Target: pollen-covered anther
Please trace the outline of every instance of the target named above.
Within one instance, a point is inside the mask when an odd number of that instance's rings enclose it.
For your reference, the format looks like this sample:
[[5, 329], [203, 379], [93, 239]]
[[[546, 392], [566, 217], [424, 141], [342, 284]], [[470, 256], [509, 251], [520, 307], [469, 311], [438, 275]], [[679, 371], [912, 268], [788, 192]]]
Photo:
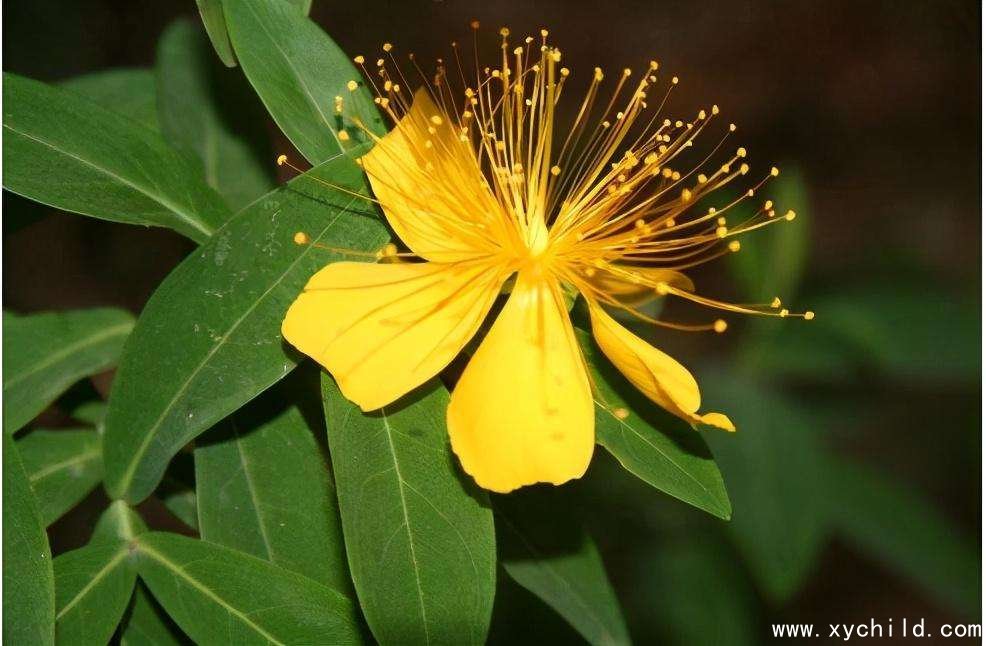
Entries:
[[780, 172], [780, 170], [776, 167], [772, 167], [770, 171], [770, 176], [775, 177], [779, 176]]
[[382, 45], [382, 50], [385, 52], [390, 52], [392, 49], [392, 44], [388, 42], [387, 42]]
[[718, 226], [715, 231], [717, 237], [721, 239], [724, 238], [728, 235], [728, 231], [727, 227], [723, 226]]
[[682, 190], [681, 197], [682, 203], [687, 203], [691, 201], [692, 197], [692, 191], [686, 188]]
[[304, 231], [299, 231], [294, 234], [293, 238], [293, 242], [298, 245], [304, 245], [310, 243], [310, 238]]
[[613, 414], [617, 419], [622, 420], [626, 419], [629, 415], [629, 411], [626, 408], [621, 407], [613, 409]]
[[346, 86], [348, 90], [352, 92], [353, 91], [357, 90], [358, 86], [357, 82], [353, 80], [351, 80], [347, 82]]
[[713, 328], [716, 333], [722, 333], [726, 331], [728, 327], [728, 325], [726, 321], [722, 319], [717, 319], [714, 323]]
[[679, 82], [679, 78], [676, 76], [674, 76], [671, 81], [673, 85], [677, 85]]
[[276, 162], [278, 166], [280, 166], [284, 165], [287, 161], [287, 155], [283, 154], [282, 154], [277, 157]]
[[556, 176], [560, 175], [561, 171], [561, 169], [559, 166], [555, 165], [550, 168], [550, 173], [552, 176]]
[[768, 210], [772, 209], [773, 205], [773, 204], [772, 200], [766, 200], [764, 204], [764, 210]]
[[790, 313], [788, 309], [784, 308], [782, 308], [779, 312], [779, 316], [783, 317], [787, 317]]
[[[743, 176], [744, 175], [748, 173], [750, 168], [748, 164], [744, 163], [740, 165], [740, 172]], [[748, 192], [749, 195], [752, 196], [753, 192], [752, 188]]]
[[732, 240], [728, 245], [729, 250], [734, 253], [740, 251], [741, 247], [741, 244], [739, 240]]
[[804, 313], [803, 318], [806, 320], [811, 320], [815, 317], [815, 313], [814, 312], [809, 310]]
[[782, 302], [780, 298], [779, 297], [775, 297], [772, 301], [770, 305], [771, 308], [776, 309], [780, 307]]
[[737, 157], [742, 158], [746, 157], [747, 153], [746, 149], [743, 147], [741, 147], [737, 149], [736, 154]]
[[656, 293], [662, 296], [666, 295], [670, 292], [670, 288], [666, 282], [661, 281], [656, 284], [655, 289]]
[[796, 217], [796, 212], [792, 210], [789, 210], [784, 216], [785, 220], [789, 221], [793, 221]]
[[350, 140], [350, 136], [348, 132], [347, 131], [343, 129], [338, 131], [337, 136], [340, 141], [348, 141]]

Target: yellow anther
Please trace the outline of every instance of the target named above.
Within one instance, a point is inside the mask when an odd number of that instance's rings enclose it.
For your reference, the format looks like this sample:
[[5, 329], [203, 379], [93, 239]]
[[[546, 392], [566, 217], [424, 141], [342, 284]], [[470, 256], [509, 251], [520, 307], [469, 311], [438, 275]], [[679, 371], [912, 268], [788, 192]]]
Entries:
[[365, 57], [361, 55], [356, 55], [353, 60], [356, 64], [361, 65], [365, 63]]
[[338, 131], [337, 135], [339, 140], [342, 141], [348, 141], [350, 138], [349, 134], [345, 129]]
[[736, 126], [734, 123], [730, 123], [729, 126], [729, 131], [731, 132], [735, 132], [736, 130]]
[[550, 168], [550, 172], [552, 176], [557, 176], [561, 173], [561, 169], [559, 166], [555, 165]]
[[784, 218], [788, 221], [793, 221], [796, 217], [796, 212], [792, 210], [789, 210], [784, 216]]
[[707, 183], [708, 179], [708, 177], [704, 174], [699, 174], [697, 177], [699, 184], [703, 184]]
[[728, 245], [728, 249], [732, 252], [738, 252], [741, 248], [741, 244], [739, 240], [732, 240]]
[[803, 318], [806, 320], [812, 320], [815, 316], [814, 312], [809, 310], [804, 313]]
[[719, 106], [714, 104], [711, 109], [712, 114], [714, 115], [718, 115], [719, 113]]
[[782, 308], [778, 314], [782, 317], [787, 317], [789, 314], [789, 310], [785, 308]]
[[676, 76], [675, 75], [672, 79], [672, 84], [677, 85], [679, 82], [679, 78]]
[[603, 80], [604, 76], [604, 74], [601, 68], [597, 67], [595, 68], [594, 69], [594, 80], [598, 82]]
[[692, 191], [686, 188], [682, 190], [681, 197], [683, 203], [688, 203], [692, 197]]
[[763, 208], [766, 210], [770, 210], [773, 206], [773, 204], [772, 200], [767, 200], [765, 203]]
[[772, 167], [770, 171], [770, 175], [774, 177], [775, 177], [779, 176], [780, 172], [780, 170], [776, 167]]
[[546, 38], [547, 37], [549, 33], [547, 29], [543, 29], [543, 27], [540, 31], [540, 36], [541, 34], [542, 38]]
[[470, 27], [475, 30], [480, 28], [480, 21], [474, 19], [470, 21]]
[[741, 147], [737, 149], [736, 156], [742, 158], [746, 156], [747, 152], [745, 148]]
[[698, 115], [698, 119], [701, 120], [705, 119], [707, 115], [705, 110], [704, 109], [699, 111]]
[[502, 37], [506, 37], [509, 36], [510, 32], [509, 28], [505, 27], [502, 27], [499, 31], [499, 32]]
[[613, 414], [617, 419], [622, 420], [626, 419], [629, 415], [629, 411], [625, 408], [620, 407], [613, 409]]
[[430, 118], [431, 123], [435, 125], [440, 125], [443, 123], [443, 119], [438, 115], [432, 115]]
[[775, 297], [772, 301], [770, 305], [771, 308], [776, 309], [780, 307], [782, 302], [780, 298], [779, 297]]
[[277, 157], [276, 162], [278, 166], [280, 166], [284, 165], [287, 161], [287, 155], [283, 154], [282, 154]]
[[596, 269], [593, 267], [586, 267], [583, 272], [586, 277], [592, 278], [596, 273]]
[[662, 280], [660, 283], [659, 281], [655, 287], [656, 293], [663, 296], [668, 294], [670, 290], [668, 284]]
[[[749, 172], [749, 165], [745, 163], [743, 163], [740, 167], [740, 173], [744, 175]], [[753, 195], [753, 191], [751, 188], [748, 192], [748, 193], [751, 197]]]
[[728, 326], [727, 322], [722, 319], [718, 319], [714, 322], [714, 326], [713, 328], [716, 333], [721, 333], [725, 332]]
[[728, 234], [728, 229], [724, 226], [718, 226], [715, 231], [717, 237], [721, 239], [721, 238], [725, 238]]
[[358, 88], [358, 84], [355, 80], [351, 80], [347, 82], [347, 88], [350, 92], [354, 91]]
[[382, 48], [384, 52], [390, 52], [392, 49], [392, 44], [388, 42], [383, 44]]
[[385, 63], [384, 59], [382, 58], [380, 58], [376, 60], [376, 66], [379, 67], [383, 67]]
[[382, 249], [381, 252], [382, 256], [386, 258], [393, 257], [397, 255], [397, 248], [395, 244], [391, 243], [387, 243]]
[[305, 232], [299, 231], [294, 234], [293, 239], [294, 243], [298, 245], [304, 245], [310, 243], [310, 238]]
[[560, 72], [561, 76], [565, 77], [569, 76], [570, 72], [569, 68], [565, 67], [561, 67], [563, 68], [560, 68]]
[[649, 64], [649, 68], [652, 70], [657, 70], [659, 67], [659, 63], [655, 60], [651, 60]]
[[624, 68], [622, 73], [624, 77], [628, 77], [632, 74], [632, 70], [629, 68]]
[[652, 152], [645, 156], [644, 161], [645, 165], [649, 166], [657, 163], [659, 159], [658, 155]]
[[717, 224], [720, 226], [725, 226], [727, 221], [725, 217], [720, 217], [718, 218], [717, 219]]

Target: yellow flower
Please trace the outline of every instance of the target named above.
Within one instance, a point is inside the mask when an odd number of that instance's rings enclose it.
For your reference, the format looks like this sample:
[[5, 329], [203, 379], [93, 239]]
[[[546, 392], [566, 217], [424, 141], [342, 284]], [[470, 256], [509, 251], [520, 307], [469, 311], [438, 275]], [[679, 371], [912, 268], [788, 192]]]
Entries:
[[569, 316], [566, 298], [580, 292], [588, 304], [594, 338], [605, 355], [648, 398], [688, 422], [735, 430], [728, 417], [719, 413], [700, 414], [700, 388], [686, 368], [621, 325], [607, 310], [622, 311], [652, 323], [682, 329], [725, 330], [724, 320], [688, 326], [649, 318], [638, 309], [643, 301], [665, 295], [728, 311], [789, 316], [779, 305], [735, 305], [697, 295], [683, 270], [739, 248], [734, 236], [775, 221], [773, 205], [767, 201], [751, 219], [730, 227], [726, 218], [738, 202], [753, 196], [776, 169], [727, 206], [695, 213], [694, 204], [749, 170], [742, 147], [724, 159], [718, 154], [733, 126], [692, 166], [678, 166], [719, 111], [715, 106], [687, 121], [664, 118], [661, 112], [678, 78], [658, 88], [656, 61], [634, 80], [630, 69], [618, 74], [613, 89], [603, 93], [604, 73], [597, 68], [563, 129], [558, 107], [572, 76], [544, 32], [514, 48], [504, 28], [500, 60], [493, 68], [479, 66], [471, 80], [463, 72], [457, 47], [454, 83], [440, 60], [433, 78], [409, 100], [406, 80], [387, 47], [372, 76], [378, 104], [396, 124], [360, 161], [390, 226], [419, 262], [364, 263], [336, 261], [315, 274], [287, 313], [282, 328], [285, 339], [330, 371], [344, 395], [368, 412], [389, 404], [442, 371], [478, 331], [503, 290], [510, 294], [457, 383], [446, 415], [451, 444], [465, 471], [486, 489], [503, 492], [538, 482], [560, 484], [584, 474], [594, 448], [594, 392]]

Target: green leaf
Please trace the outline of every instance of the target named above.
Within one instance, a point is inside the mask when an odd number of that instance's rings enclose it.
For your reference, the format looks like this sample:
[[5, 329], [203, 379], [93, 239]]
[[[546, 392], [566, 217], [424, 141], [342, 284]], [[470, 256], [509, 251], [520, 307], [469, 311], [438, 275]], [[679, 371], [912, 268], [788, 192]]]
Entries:
[[88, 98], [106, 108], [135, 120], [146, 127], [156, 131], [160, 130], [154, 73], [150, 69], [134, 68], [118, 68], [95, 72], [71, 78], [60, 83], [61, 87]]
[[193, 487], [173, 479], [166, 475], [156, 493], [164, 505], [174, 516], [193, 529], [198, 530], [199, 528], [197, 495]]
[[153, 532], [138, 537], [139, 574], [168, 613], [192, 639], [201, 644], [349, 644], [362, 643], [354, 606], [346, 597], [312, 580], [268, 562], [218, 545], [173, 534]]
[[229, 38], [221, 0], [196, 0], [202, 21], [215, 52], [226, 67], [235, 67], [237, 63]]
[[981, 573], [979, 548], [975, 541], [958, 530], [930, 501], [904, 484], [864, 466], [833, 458], [829, 461], [825, 479], [825, 510], [839, 533], [870, 557], [921, 586], [938, 599], [970, 617], [978, 616], [980, 611]]
[[292, 241], [296, 231], [305, 231], [313, 242], [350, 249], [379, 249], [389, 238], [374, 212], [369, 214], [359, 198], [329, 193], [311, 177], [326, 178], [357, 191], [365, 188], [361, 171], [350, 159], [342, 157], [324, 164], [261, 199], [237, 215], [207, 243], [187, 258], [164, 280], [145, 307], [122, 358], [109, 400], [104, 447], [107, 491], [135, 503], [149, 495], [159, 481], [171, 457], [187, 443], [287, 374], [301, 358], [283, 342], [279, 328], [285, 312], [311, 275], [327, 263], [340, 259], [339, 255], [310, 245], [298, 246]]
[[[731, 513], [730, 501], [718, 468], [701, 436], [684, 423], [665, 412], [635, 389], [604, 356], [587, 333], [578, 330], [577, 334], [598, 393], [596, 407], [596, 441], [614, 455], [625, 469], [661, 491], [721, 518], [728, 519]], [[613, 412], [621, 407], [628, 415], [622, 419]]]
[[179, 646], [192, 643], [180, 630], [155, 601], [142, 582], [138, 582], [134, 592], [132, 603], [127, 614], [124, 618], [121, 629], [120, 646]]
[[106, 405], [104, 401], [100, 400], [90, 400], [80, 404], [69, 411], [69, 415], [75, 420], [96, 428], [97, 432], [102, 432], [106, 409]]
[[138, 535], [147, 531], [147, 526], [138, 514], [123, 501], [114, 501], [103, 513], [97, 522], [90, 540], [90, 545], [125, 542], [131, 541]]
[[[366, 135], [349, 120], [358, 117], [366, 128], [380, 135], [386, 130], [365, 87], [351, 93], [347, 88], [347, 82], [361, 78], [347, 55], [314, 23], [285, 0], [240, 0], [225, 5], [229, 34], [244, 72], [282, 131], [311, 163], [316, 164], [340, 153], [343, 149], [337, 133], [346, 128], [351, 141], [365, 141]], [[344, 97], [344, 114], [336, 114], [334, 106], [336, 96]]]
[[156, 71], [161, 128], [165, 139], [200, 162], [207, 183], [221, 194], [234, 210], [238, 210], [273, 188], [274, 156], [270, 149], [266, 128], [266, 116], [242, 75], [222, 68], [213, 57], [205, 36], [197, 25], [185, 20], [175, 21], [165, 32], [158, 43]]
[[25, 471], [10, 433], [4, 433], [2, 457], [2, 524], [3, 616], [3, 644], [50, 645], [54, 643], [55, 607], [52, 561], [47, 535]]
[[67, 430], [47, 430], [37, 429], [17, 441], [17, 446], [34, 492], [45, 524], [49, 525], [82, 500], [98, 485], [102, 477], [102, 467], [100, 438], [96, 431], [87, 429]]
[[734, 513], [728, 529], [762, 589], [772, 601], [781, 602], [798, 590], [813, 567], [828, 533], [821, 502], [826, 495], [822, 486], [823, 450], [812, 415], [774, 393], [765, 385], [708, 375], [698, 380], [711, 409], [724, 411], [736, 425], [737, 433], [726, 433], [710, 427], [702, 427], [730, 492]]
[[557, 491], [540, 488], [493, 498], [501, 565], [511, 578], [545, 602], [567, 621], [590, 643], [595, 645], [629, 644], [630, 640], [618, 601], [606, 575], [605, 569], [594, 541], [576, 521], [562, 512], [567, 506]]
[[56, 600], [56, 633], [59, 643], [101, 646], [108, 642], [126, 609], [134, 587], [136, 575], [132, 562], [133, 556], [128, 545], [122, 542], [89, 545], [60, 555], [54, 561]]
[[789, 210], [796, 211], [797, 219], [792, 222], [782, 221], [742, 237], [742, 250], [738, 253], [728, 254], [729, 265], [747, 299], [753, 302], [767, 302], [778, 296], [786, 302], [795, 297], [805, 269], [811, 239], [810, 200], [806, 183], [802, 174], [797, 168], [786, 168], [767, 188], [777, 213], [776, 218], [780, 218]]
[[168, 146], [158, 133], [72, 92], [5, 72], [3, 76], [4, 130], [3, 163], [3, 187], [13, 192], [60, 209], [118, 222], [169, 227], [198, 242], [204, 241], [229, 215], [228, 209], [179, 153]]
[[202, 538], [273, 562], [343, 592], [351, 589], [333, 481], [325, 458], [302, 414], [296, 406], [278, 406], [278, 398], [264, 397], [229, 418], [197, 444], [195, 451], [196, 486]]
[[134, 324], [131, 315], [121, 310], [106, 308], [20, 316], [4, 311], [3, 316], [3, 377], [4, 427], [7, 432], [16, 432], [48, 406], [77, 380], [100, 372], [114, 365]]
[[343, 397], [330, 377], [323, 376], [323, 394], [331, 457], [335, 474], [348, 558], [352, 576], [366, 619], [377, 640], [385, 644], [416, 644], [420, 643], [483, 644], [490, 622], [495, 586], [495, 546], [494, 529], [487, 496], [456, 468], [445, 429], [448, 392], [434, 381], [393, 405], [365, 415]]

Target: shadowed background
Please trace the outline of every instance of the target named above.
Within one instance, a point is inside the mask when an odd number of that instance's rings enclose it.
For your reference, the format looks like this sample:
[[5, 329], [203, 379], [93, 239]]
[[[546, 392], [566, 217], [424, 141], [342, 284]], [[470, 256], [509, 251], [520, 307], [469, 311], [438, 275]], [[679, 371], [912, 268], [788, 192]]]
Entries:
[[[448, 55], [448, 41], [469, 39], [468, 21], [477, 17], [488, 34], [504, 23], [521, 35], [546, 25], [575, 76], [597, 65], [609, 71], [640, 67], [653, 57], [680, 80], [670, 112], [688, 115], [715, 102], [739, 128], [735, 142], [748, 148], [755, 170], [778, 164], [805, 238], [763, 242], [752, 262], [719, 263], [695, 276], [702, 293], [744, 300], [776, 296], [759, 288], [784, 284], [792, 308], [817, 310], [817, 321], [756, 325], [734, 319], [727, 335], [655, 334], [655, 342], [707, 378], [701, 381], [709, 406], [732, 414], [740, 427], [782, 425], [778, 478], [748, 487], [769, 494], [799, 472], [784, 472], [785, 452], [812, 451], [796, 434], [812, 434], [827, 451], [890, 479], [892, 495], [875, 496], [867, 512], [842, 504], [868, 498], [870, 481], [819, 475], [809, 503], [775, 501], [779, 510], [809, 507], [808, 515], [843, 516], [842, 520], [803, 524], [810, 534], [781, 567], [748, 544], [777, 539], [768, 520], [753, 528], [729, 528], [632, 480], [600, 451], [588, 478], [571, 488], [576, 513], [597, 538], [635, 641], [681, 643], [761, 643], [775, 621], [857, 622], [889, 617], [928, 617], [928, 624], [978, 620], [978, 574], [973, 587], [961, 574], [979, 571], [978, 550], [943, 561], [936, 541], [921, 536], [929, 507], [935, 522], [950, 523], [963, 545], [977, 546], [980, 532], [980, 47], [980, 5], [975, 2], [769, 2], [765, 1], [453, 2], [347, 3], [315, 0], [311, 15], [348, 53], [373, 55], [385, 40], [425, 58]], [[130, 227], [60, 213], [4, 193], [4, 308], [20, 312], [117, 304], [137, 313], [160, 280], [191, 250], [191, 243], [168, 231]], [[143, 3], [102, 0], [4, 2], [4, 69], [51, 82], [110, 67], [153, 66], [157, 38], [174, 17], [197, 16], [192, 0]], [[522, 590], [511, 588], [498, 598], [493, 640], [569, 638], [568, 629]], [[51, 528], [56, 551], [85, 542], [77, 510]], [[729, 446], [711, 437], [736, 505], [734, 520], [742, 513], [743, 473], [730, 478]], [[777, 465], [751, 451], [743, 462], [755, 478]], [[807, 256], [802, 269], [774, 259]], [[270, 124], [275, 147], [287, 146]], [[695, 314], [671, 303], [669, 313]]]

